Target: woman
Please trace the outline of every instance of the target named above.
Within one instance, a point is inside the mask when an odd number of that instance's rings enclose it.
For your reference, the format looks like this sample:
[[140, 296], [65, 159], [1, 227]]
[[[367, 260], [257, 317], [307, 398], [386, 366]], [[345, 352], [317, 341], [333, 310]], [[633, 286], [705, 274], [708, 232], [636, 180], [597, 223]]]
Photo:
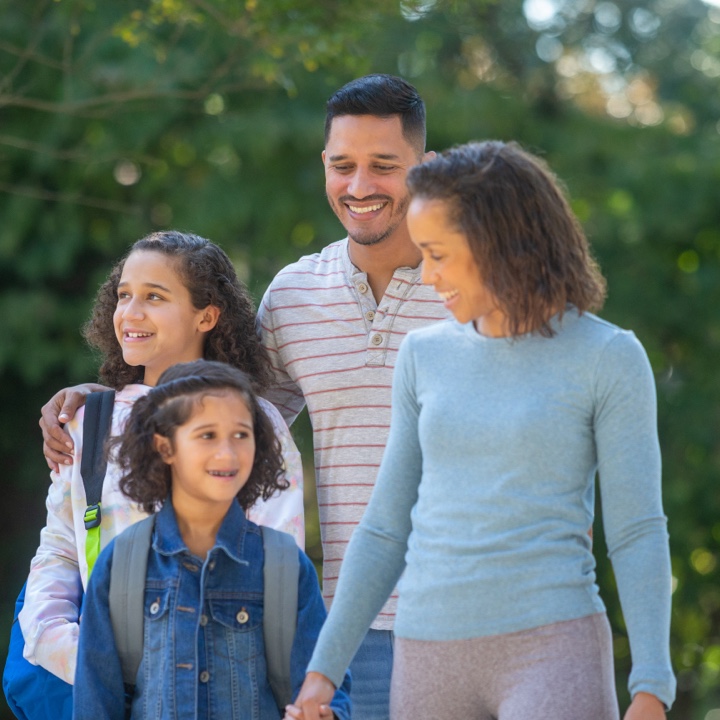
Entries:
[[591, 315], [604, 300], [605, 286], [582, 231], [554, 177], [545, 164], [513, 143], [483, 142], [456, 147], [410, 171], [408, 225], [412, 239], [423, 253], [423, 281], [433, 285], [457, 320], [410, 333], [401, 347], [393, 383], [393, 412], [390, 436], [371, 502], [350, 544], [331, 612], [317, 644], [303, 689], [286, 717], [315, 720], [317, 706], [328, 701], [367, 626], [401, 575], [391, 700], [392, 719], [454, 717], [490, 720], [616, 720], [617, 715], [610, 629], [597, 588], [589, 534], [593, 519], [595, 473], [599, 475], [606, 537], [628, 629], [633, 662], [629, 688], [633, 699], [625, 720], [656, 720], [674, 700], [675, 683], [669, 661], [670, 569], [666, 521], [662, 511], [654, 381], [644, 350], [633, 334]]

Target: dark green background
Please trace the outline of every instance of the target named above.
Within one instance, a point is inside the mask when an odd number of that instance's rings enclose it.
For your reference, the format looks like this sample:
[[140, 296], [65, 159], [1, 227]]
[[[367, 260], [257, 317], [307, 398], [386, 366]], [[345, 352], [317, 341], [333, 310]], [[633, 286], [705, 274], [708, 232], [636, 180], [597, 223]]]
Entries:
[[[720, 716], [720, 593], [717, 564], [720, 541], [719, 468], [720, 350], [720, 9], [699, 2], [559, 0], [473, 0], [409, 2], [337, 0], [173, 0], [114, 3], [81, 1], [3, 0], [0, 27], [0, 313], [4, 326], [0, 342], [0, 445], [4, 498], [0, 506], [1, 548], [0, 649], [6, 646], [15, 596], [24, 579], [43, 523], [48, 474], [40, 453], [39, 408], [60, 386], [95, 378], [95, 362], [78, 334], [99, 283], [126, 246], [153, 229], [172, 227], [200, 233], [226, 248], [258, 301], [272, 275], [285, 264], [344, 235], [325, 202], [320, 157], [325, 100], [341, 83], [369, 71], [400, 73], [415, 83], [428, 104], [428, 146], [435, 150], [472, 139], [515, 139], [545, 157], [564, 180], [609, 282], [609, 299], [602, 316], [634, 331], [647, 348], [657, 379], [665, 490], [675, 580], [672, 650], [679, 681], [679, 699], [669, 717], [684, 720], [713, 720]], [[613, 623], [620, 703], [627, 704], [628, 647], [599, 521], [595, 529], [600, 585]], [[309, 483], [309, 552], [319, 559], [314, 497]], [[297, 426], [298, 441], [311, 464], [307, 420]]]

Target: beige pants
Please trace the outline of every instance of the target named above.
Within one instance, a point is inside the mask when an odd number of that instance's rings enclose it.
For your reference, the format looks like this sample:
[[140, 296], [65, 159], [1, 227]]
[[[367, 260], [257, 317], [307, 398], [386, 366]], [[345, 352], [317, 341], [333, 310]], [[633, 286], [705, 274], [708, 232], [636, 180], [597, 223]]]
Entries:
[[601, 613], [574, 620], [551, 624], [525, 631], [456, 641], [419, 641], [396, 637], [390, 704], [390, 720], [601, 720], [620, 720], [615, 688], [611, 631], [605, 614]]

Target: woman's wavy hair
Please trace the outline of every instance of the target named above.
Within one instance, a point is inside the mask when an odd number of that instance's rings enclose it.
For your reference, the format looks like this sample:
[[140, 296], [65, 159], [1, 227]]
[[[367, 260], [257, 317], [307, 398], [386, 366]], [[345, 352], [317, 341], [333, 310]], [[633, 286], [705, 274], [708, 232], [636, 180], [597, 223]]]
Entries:
[[99, 352], [102, 360], [99, 372], [100, 380], [118, 390], [130, 383], [143, 382], [144, 367], [128, 365], [123, 358], [122, 351], [115, 335], [113, 317], [116, 308], [118, 286], [126, 259], [135, 251], [148, 251], [160, 253], [171, 259], [190, 295], [193, 306], [198, 310], [213, 305], [220, 309], [218, 323], [205, 335], [204, 358], [228, 363], [248, 373], [252, 379], [256, 390], [260, 391], [269, 385], [272, 379], [269, 359], [258, 337], [255, 325], [255, 308], [248, 291], [238, 278], [231, 261], [222, 249], [206, 239], [196, 235], [177, 231], [164, 231], [153, 233], [135, 242], [123, 258], [114, 266], [105, 282], [99, 288], [90, 319], [83, 328], [83, 335], [91, 347]]
[[171, 468], [163, 460], [155, 445], [155, 434], [166, 437], [174, 447], [176, 429], [187, 422], [206, 396], [236, 393], [242, 397], [252, 417], [255, 440], [255, 457], [249, 478], [238, 494], [237, 499], [244, 510], [249, 509], [260, 496], [266, 501], [274, 492], [287, 489], [289, 484], [283, 473], [283, 461], [281, 447], [270, 420], [259, 404], [252, 382], [247, 374], [222, 362], [197, 360], [192, 362], [176, 364], [162, 373], [156, 386], [134, 403], [122, 435], [111, 438], [108, 442], [110, 456], [118, 465], [122, 473], [120, 489], [128, 498], [137, 503], [148, 513], [155, 511], [169, 496], [171, 491]]
[[569, 304], [574, 305], [580, 313], [601, 308], [606, 294], [605, 281], [590, 251], [584, 231], [569, 205], [558, 179], [543, 160], [524, 150], [516, 142], [484, 141], [456, 146], [413, 168], [408, 172], [407, 183], [411, 196], [447, 202], [450, 219], [467, 238], [484, 282], [508, 319], [511, 336], [533, 331], [550, 338], [554, 333], [549, 321], [555, 312], [562, 314]]

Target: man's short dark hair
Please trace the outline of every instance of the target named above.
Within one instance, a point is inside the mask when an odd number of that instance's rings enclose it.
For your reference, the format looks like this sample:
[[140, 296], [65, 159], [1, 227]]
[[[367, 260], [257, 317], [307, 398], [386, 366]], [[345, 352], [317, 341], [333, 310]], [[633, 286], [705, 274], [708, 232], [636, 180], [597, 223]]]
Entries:
[[401, 120], [403, 136], [420, 154], [424, 152], [426, 135], [425, 105], [417, 90], [402, 78], [385, 74], [371, 74], [351, 81], [335, 92], [328, 100], [325, 127], [325, 142], [327, 146], [333, 118], [345, 115], [369, 115], [386, 118], [398, 115]]

